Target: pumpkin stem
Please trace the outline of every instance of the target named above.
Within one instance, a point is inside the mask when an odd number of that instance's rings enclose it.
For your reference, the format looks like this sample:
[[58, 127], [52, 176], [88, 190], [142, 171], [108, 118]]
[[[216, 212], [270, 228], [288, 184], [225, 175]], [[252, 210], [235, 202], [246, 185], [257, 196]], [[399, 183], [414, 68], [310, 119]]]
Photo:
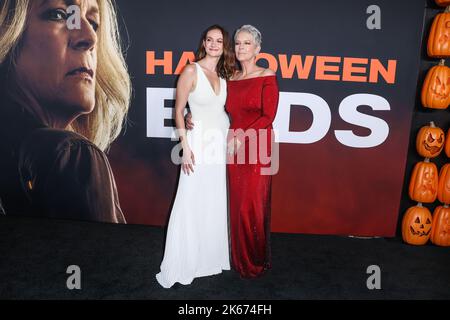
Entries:
[[444, 12], [450, 12], [450, 6], [447, 6]]
[[431, 128], [435, 128], [436, 127], [434, 121], [430, 121], [430, 126]]
[[448, 204], [444, 204], [444, 208], [449, 208], [449, 205]]
[[426, 157], [424, 160], [425, 163], [429, 163], [430, 162], [430, 158]]
[[445, 59], [440, 59], [439, 66], [444, 66], [445, 64]]
[[417, 204], [418, 207], [423, 207], [422, 203], [420, 202], [418, 203]]

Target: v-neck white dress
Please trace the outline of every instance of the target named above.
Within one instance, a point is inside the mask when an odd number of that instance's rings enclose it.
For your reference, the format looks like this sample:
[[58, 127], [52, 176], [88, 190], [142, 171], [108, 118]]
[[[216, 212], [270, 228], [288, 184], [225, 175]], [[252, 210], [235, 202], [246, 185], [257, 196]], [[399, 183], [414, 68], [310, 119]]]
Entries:
[[181, 171], [175, 200], [171, 213], [167, 233], [164, 256], [161, 266], [161, 271], [155, 276], [162, 287], [169, 288], [176, 282], [186, 285], [192, 283], [194, 278], [218, 274], [225, 270], [230, 270], [229, 253], [227, 206], [226, 163], [226, 137], [230, 122], [224, 107], [227, 94], [227, 85], [225, 80], [220, 77], [220, 91], [217, 95], [201, 66], [196, 63], [197, 82], [195, 90], [187, 97], [195, 128], [187, 133], [187, 138], [195, 158], [194, 172], [188, 175]]

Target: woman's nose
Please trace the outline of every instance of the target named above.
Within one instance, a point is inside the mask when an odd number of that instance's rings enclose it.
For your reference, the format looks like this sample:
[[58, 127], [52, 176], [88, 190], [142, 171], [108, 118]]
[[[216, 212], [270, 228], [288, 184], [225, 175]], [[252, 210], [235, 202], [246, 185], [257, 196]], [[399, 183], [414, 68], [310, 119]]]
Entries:
[[73, 49], [78, 50], [92, 50], [95, 46], [97, 42], [97, 34], [88, 20], [82, 17], [81, 21], [80, 28], [71, 30], [71, 39], [70, 44]]

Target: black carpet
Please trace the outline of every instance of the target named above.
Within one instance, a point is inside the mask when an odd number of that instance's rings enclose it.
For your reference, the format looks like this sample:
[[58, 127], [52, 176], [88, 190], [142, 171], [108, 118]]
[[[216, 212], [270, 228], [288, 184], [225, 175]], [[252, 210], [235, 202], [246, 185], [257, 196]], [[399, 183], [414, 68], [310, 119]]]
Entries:
[[[261, 278], [243, 281], [234, 271], [226, 271], [219, 275], [197, 279], [189, 286], [178, 285], [170, 289], [162, 289], [155, 279], [162, 258], [165, 233], [163, 228], [133, 225], [121, 225], [29, 218], [8, 217], [0, 216], [0, 299], [234, 299], [450, 299], [450, 249], [429, 245], [417, 247], [404, 244], [400, 239], [360, 239], [335, 236], [272, 234], [273, 269]], [[81, 269], [81, 290], [68, 290], [66, 286], [67, 275], [66, 270], [69, 265], [78, 265]], [[378, 265], [381, 269], [381, 290], [369, 290], [365, 284], [370, 275], [365, 272], [369, 265]]]

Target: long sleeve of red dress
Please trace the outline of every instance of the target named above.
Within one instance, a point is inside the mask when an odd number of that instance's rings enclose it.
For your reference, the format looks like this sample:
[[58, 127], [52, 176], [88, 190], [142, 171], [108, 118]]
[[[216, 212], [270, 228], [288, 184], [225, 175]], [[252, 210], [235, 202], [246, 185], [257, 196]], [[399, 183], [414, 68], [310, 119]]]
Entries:
[[[237, 154], [228, 165], [230, 223], [231, 257], [233, 267], [242, 277], [247, 278], [257, 277], [271, 267], [270, 238], [271, 192], [271, 175], [261, 175], [261, 168], [270, 166], [270, 162], [263, 160], [263, 156], [271, 157], [271, 146], [273, 141], [272, 124], [275, 118], [278, 104], [279, 94], [276, 76], [261, 77], [228, 82], [228, 95], [226, 107], [231, 119], [230, 129], [234, 137], [233, 130], [240, 130], [245, 133], [244, 145], [240, 146], [240, 151], [245, 151], [245, 163], [239, 162]], [[255, 129], [257, 148], [249, 146], [253, 141], [246, 134]], [[257, 152], [256, 157], [249, 152]]]
[[261, 96], [261, 114], [250, 124], [245, 128], [248, 129], [252, 128], [256, 130], [260, 129], [264, 129], [271, 128], [273, 122], [275, 118], [278, 105], [279, 95], [279, 91], [275, 76], [270, 76], [268, 77], [263, 77], [262, 91]]

